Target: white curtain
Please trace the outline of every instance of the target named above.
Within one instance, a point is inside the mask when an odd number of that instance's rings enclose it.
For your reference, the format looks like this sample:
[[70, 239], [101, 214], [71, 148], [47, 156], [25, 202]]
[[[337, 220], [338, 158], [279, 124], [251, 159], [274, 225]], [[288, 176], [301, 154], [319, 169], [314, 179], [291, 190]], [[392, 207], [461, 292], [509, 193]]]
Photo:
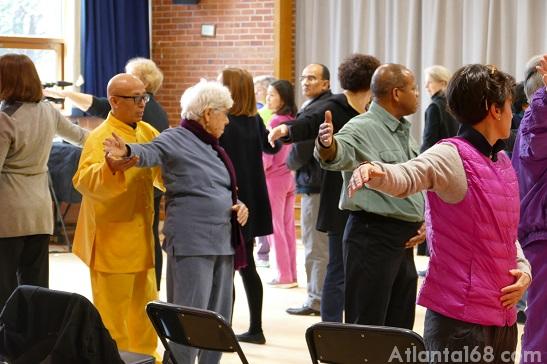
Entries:
[[441, 64], [453, 71], [467, 63], [488, 63], [497, 65], [501, 70], [511, 73], [518, 81], [523, 79], [524, 65], [534, 55], [547, 52], [547, 1], [542, 0], [296, 0], [296, 75], [309, 63], [323, 63], [330, 69], [333, 91], [340, 92], [337, 77], [337, 68], [344, 58], [356, 52], [374, 55], [382, 61], [404, 64], [415, 73], [420, 92], [421, 108], [411, 119], [413, 123], [412, 135], [421, 143], [423, 113], [430, 100], [423, 86], [423, 69], [434, 64]]

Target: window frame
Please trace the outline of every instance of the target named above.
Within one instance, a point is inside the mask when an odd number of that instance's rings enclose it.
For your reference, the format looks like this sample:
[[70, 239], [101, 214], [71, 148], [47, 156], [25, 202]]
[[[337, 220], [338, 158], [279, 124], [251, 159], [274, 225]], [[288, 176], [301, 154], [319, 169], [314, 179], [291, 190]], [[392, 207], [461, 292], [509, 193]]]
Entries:
[[55, 38], [49, 38], [30, 36], [8, 36], [4, 35], [0, 37], [0, 48], [25, 49], [52, 50], [56, 52], [57, 56], [57, 80], [64, 80], [65, 43], [63, 39]]

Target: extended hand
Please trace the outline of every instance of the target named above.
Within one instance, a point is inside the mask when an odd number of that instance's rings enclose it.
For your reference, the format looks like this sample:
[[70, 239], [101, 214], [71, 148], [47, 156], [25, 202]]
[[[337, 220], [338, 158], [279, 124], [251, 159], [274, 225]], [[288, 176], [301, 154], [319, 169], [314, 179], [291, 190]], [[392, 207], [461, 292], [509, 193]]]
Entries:
[[240, 202], [238, 202], [238, 203], [232, 206], [232, 210], [237, 212], [237, 220], [241, 226], [247, 225], [246, 224], [248, 219], [249, 213], [248, 209], [244, 203]]
[[333, 139], [333, 131], [332, 116], [331, 112], [327, 110], [325, 113], [325, 118], [324, 122], [320, 125], [318, 134], [318, 138], [320, 143], [323, 147], [328, 148], [332, 145]]
[[106, 138], [103, 143], [105, 153], [111, 157], [116, 157], [120, 158], [122, 157], [126, 157], [127, 153], [127, 150], [125, 142], [119, 136], [112, 132], [112, 137]]
[[423, 223], [417, 232], [417, 234], [405, 242], [405, 248], [413, 248], [418, 245], [424, 242], [426, 237], [426, 232], [425, 223]]
[[106, 152], [105, 158], [110, 170], [114, 173], [118, 172], [122, 172], [136, 165], [139, 159], [137, 156], [127, 157], [119, 158], [121, 157], [114, 157], [107, 153]]
[[288, 126], [285, 124], [281, 124], [269, 131], [268, 140], [271, 146], [275, 148], [275, 143], [279, 138], [284, 137], [288, 135]]
[[371, 163], [364, 163], [354, 170], [354, 171], [348, 185], [348, 195], [350, 198], [354, 195], [356, 191], [364, 187], [365, 183], [367, 183], [370, 179], [375, 178], [380, 178], [385, 176], [385, 172], [378, 166]]
[[529, 275], [517, 269], [513, 269], [508, 272], [515, 277], [515, 283], [512, 284], [501, 289], [502, 296], [500, 298], [502, 305], [506, 308], [510, 308], [516, 305], [523, 295], [531, 283], [531, 279]]

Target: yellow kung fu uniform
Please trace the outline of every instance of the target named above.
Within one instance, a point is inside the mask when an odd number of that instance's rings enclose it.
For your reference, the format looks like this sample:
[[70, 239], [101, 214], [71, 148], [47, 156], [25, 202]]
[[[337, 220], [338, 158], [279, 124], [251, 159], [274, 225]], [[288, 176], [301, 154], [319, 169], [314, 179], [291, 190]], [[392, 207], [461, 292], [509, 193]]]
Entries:
[[90, 270], [94, 305], [98, 308], [105, 325], [120, 349], [154, 355], [157, 344], [157, 338], [145, 312], [145, 304], [151, 300], [157, 299], [154, 271], [154, 243], [152, 227], [154, 213], [152, 184], [157, 180], [157, 186], [162, 189], [159, 169], [133, 167], [122, 173], [113, 174], [106, 163], [103, 142], [107, 137], [111, 137], [113, 132], [120, 136], [126, 143], [142, 143], [149, 142], [157, 136], [158, 132], [150, 125], [141, 121], [137, 123], [135, 128], [117, 119], [110, 113], [106, 120], [89, 134], [83, 149], [78, 169], [73, 178], [74, 186], [83, 196], [74, 239], [73, 252], [89, 266]]

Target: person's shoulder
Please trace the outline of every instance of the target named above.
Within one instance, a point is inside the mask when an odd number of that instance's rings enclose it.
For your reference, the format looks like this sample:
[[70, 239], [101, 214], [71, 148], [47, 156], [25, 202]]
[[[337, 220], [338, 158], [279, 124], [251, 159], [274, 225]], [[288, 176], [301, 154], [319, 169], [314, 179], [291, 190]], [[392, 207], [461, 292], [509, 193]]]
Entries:
[[145, 121], [139, 121], [138, 124], [138, 129], [139, 127], [142, 131], [144, 133], [156, 136], [160, 133], [159, 132], [154, 126], [149, 123]]

